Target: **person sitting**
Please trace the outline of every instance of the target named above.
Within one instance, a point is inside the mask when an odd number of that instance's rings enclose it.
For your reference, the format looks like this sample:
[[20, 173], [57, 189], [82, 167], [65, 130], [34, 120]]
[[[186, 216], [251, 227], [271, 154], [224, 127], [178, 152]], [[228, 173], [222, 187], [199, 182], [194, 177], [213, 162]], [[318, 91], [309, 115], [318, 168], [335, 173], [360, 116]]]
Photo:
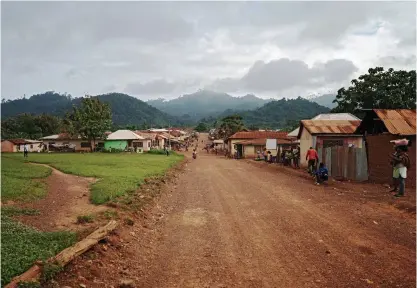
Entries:
[[316, 179], [316, 185], [319, 185], [325, 181], [329, 180], [328, 179], [328, 170], [324, 163], [320, 163], [319, 168], [315, 173]]

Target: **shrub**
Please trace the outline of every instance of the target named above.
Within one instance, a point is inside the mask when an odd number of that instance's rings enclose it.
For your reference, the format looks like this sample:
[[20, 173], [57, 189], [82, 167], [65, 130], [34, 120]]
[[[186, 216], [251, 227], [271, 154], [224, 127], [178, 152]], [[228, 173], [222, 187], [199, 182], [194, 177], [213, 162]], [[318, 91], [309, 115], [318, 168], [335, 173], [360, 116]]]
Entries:
[[77, 223], [79, 224], [90, 223], [94, 222], [94, 217], [91, 215], [81, 215], [77, 217]]

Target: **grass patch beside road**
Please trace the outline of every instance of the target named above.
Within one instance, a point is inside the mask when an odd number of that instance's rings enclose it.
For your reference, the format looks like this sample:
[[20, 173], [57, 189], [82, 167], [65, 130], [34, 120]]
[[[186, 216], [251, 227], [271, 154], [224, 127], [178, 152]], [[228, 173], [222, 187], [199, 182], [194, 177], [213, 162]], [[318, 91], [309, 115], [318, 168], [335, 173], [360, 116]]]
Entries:
[[[145, 154], [105, 153], [79, 154], [80, 153], [53, 154], [42, 154], [32, 153], [29, 160], [33, 162], [47, 164], [56, 168], [66, 173], [89, 177], [94, 177], [100, 180], [91, 186], [91, 201], [95, 204], [101, 204], [129, 192], [136, 190], [142, 184], [144, 179], [151, 176], [157, 176], [162, 175], [171, 167], [183, 159], [183, 156], [172, 153], [170, 156]], [[7, 157], [16, 157], [13, 154]]]
[[47, 167], [37, 166], [25, 163], [19, 152], [19, 158], [15, 157], [11, 158], [2, 155], [1, 180], [2, 201], [13, 200], [19, 200], [28, 201], [43, 197], [46, 193], [46, 184], [39, 179], [45, 178], [51, 174], [51, 169]]
[[45, 260], [55, 255], [67, 247], [76, 242], [76, 234], [69, 232], [41, 232], [20, 223], [7, 216], [2, 213], [1, 220], [1, 281], [2, 285], [9, 283], [12, 278], [24, 272], [32, 266], [36, 260]]

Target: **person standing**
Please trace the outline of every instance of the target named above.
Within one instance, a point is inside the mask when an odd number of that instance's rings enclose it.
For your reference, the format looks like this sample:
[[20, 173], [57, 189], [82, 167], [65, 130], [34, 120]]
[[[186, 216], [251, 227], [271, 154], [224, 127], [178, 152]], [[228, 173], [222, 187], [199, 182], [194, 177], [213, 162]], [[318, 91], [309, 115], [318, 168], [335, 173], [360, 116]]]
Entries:
[[395, 197], [403, 197], [405, 193], [405, 180], [407, 177], [407, 171], [410, 167], [410, 160], [408, 154], [407, 155], [408, 148], [406, 145], [402, 145], [397, 147], [397, 154], [391, 156], [396, 166], [394, 167], [398, 169], [398, 179], [399, 189], [398, 193], [393, 196]]
[[299, 147], [297, 146], [293, 151], [293, 157], [294, 167], [295, 169], [299, 169], [299, 162], [300, 158], [299, 151]]
[[27, 146], [28, 145], [24, 144], [24, 158], [28, 158], [28, 151]]
[[318, 154], [316, 150], [312, 147], [309, 147], [311, 148], [307, 151], [306, 158], [307, 162], [308, 160], [308, 169], [309, 173], [313, 174], [316, 169], [315, 170], [316, 165], [316, 161], [318, 161]]

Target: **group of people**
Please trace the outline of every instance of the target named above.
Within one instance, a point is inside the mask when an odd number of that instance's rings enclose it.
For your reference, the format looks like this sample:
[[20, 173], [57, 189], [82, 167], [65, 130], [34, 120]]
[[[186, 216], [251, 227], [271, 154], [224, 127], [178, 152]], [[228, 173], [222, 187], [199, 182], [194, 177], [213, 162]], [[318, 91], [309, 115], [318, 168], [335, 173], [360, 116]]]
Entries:
[[296, 169], [298, 169], [301, 167], [299, 166], [300, 160], [300, 150], [298, 146], [296, 148], [292, 148], [287, 150], [283, 150], [281, 153], [280, 157], [281, 159], [281, 164], [282, 162], [284, 166], [292, 166]]

